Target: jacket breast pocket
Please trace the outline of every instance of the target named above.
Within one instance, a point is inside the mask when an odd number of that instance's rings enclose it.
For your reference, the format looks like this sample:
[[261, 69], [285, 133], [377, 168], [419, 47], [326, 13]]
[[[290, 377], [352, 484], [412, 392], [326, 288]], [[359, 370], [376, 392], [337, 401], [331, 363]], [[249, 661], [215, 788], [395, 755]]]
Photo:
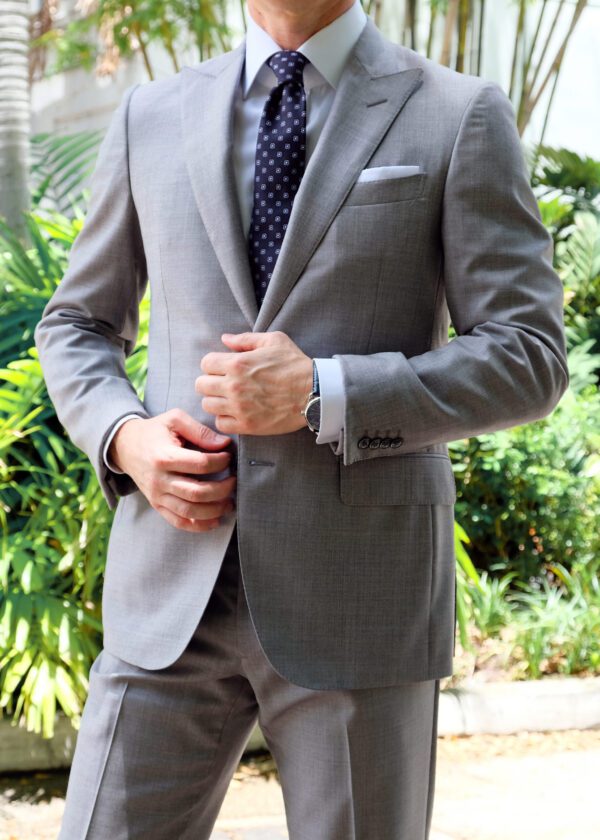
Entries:
[[411, 453], [404, 455], [382, 456], [344, 465], [340, 459], [340, 497], [343, 504], [360, 506], [371, 505], [438, 504], [453, 505], [456, 499], [456, 483], [450, 459], [445, 455], [433, 453]]
[[342, 207], [350, 206], [367, 205], [406, 201], [419, 198], [423, 193], [425, 185], [426, 173], [422, 172], [407, 176], [395, 177], [372, 181], [358, 182], [351, 188]]

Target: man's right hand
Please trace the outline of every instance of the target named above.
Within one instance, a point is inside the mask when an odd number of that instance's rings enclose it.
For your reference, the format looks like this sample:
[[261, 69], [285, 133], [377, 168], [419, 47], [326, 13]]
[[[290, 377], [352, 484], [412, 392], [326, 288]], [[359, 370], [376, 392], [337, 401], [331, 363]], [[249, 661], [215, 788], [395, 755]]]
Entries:
[[[219, 472], [227, 467], [232, 453], [223, 450], [231, 441], [230, 437], [217, 433], [182, 410], [176, 408], [151, 418], [129, 419], [119, 428], [112, 439], [108, 452], [109, 457], [114, 464], [130, 476], [153, 507], [174, 527], [193, 532], [205, 532], [220, 525], [219, 517], [234, 510], [234, 502], [230, 495], [234, 491], [236, 475], [219, 480], [203, 481], [185, 474], [203, 474]], [[185, 448], [186, 441], [199, 446], [203, 451]]]

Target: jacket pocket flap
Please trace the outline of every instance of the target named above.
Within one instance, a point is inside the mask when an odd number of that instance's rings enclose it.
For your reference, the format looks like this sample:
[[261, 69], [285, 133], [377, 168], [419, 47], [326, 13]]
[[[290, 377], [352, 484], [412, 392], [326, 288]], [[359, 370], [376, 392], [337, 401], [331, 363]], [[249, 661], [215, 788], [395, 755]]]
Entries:
[[361, 205], [368, 205], [402, 201], [419, 198], [422, 194], [425, 186], [426, 173], [422, 172], [413, 175], [370, 181], [357, 181], [349, 192], [342, 207]]
[[456, 497], [456, 483], [450, 459], [445, 455], [431, 453], [385, 456], [364, 460], [345, 466], [340, 459], [340, 496], [343, 503], [350, 505], [446, 504], [454, 504]]

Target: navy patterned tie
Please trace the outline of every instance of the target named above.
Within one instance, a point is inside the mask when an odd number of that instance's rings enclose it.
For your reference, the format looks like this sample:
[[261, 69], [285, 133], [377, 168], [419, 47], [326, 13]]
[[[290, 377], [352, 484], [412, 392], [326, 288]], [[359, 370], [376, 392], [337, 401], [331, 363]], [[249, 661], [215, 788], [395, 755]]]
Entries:
[[305, 167], [306, 99], [303, 83], [303, 71], [308, 59], [296, 50], [280, 50], [266, 60], [277, 76], [278, 83], [271, 91], [264, 107], [259, 127], [256, 150], [253, 210], [248, 237], [249, 258], [257, 302], [260, 308], [278, 256], [289, 220], [295, 195], [301, 182]]

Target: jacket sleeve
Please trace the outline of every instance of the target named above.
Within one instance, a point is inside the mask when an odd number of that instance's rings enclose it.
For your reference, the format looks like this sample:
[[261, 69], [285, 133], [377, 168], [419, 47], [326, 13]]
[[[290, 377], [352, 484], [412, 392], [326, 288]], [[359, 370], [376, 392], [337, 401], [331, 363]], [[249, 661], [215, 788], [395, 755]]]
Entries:
[[[442, 206], [443, 282], [448, 310], [457, 336], [442, 346], [409, 358], [401, 352], [382, 352], [370, 355], [336, 354], [342, 368], [346, 398], [343, 446], [343, 464], [370, 458], [396, 456], [438, 444], [533, 421], [551, 413], [569, 384], [563, 318], [563, 286], [552, 266], [552, 239], [542, 222], [534, 194], [531, 189], [511, 102], [498, 85], [487, 82], [481, 84], [464, 111], [448, 166]], [[361, 438], [380, 435], [384, 429], [398, 442], [395, 448], [362, 448]]]
[[67, 271], [47, 304], [35, 329], [34, 338], [48, 391], [58, 418], [72, 440], [90, 459], [109, 507], [116, 508], [116, 495], [126, 495], [138, 488], [130, 476], [110, 471], [102, 458], [105, 439], [117, 420], [128, 414], [150, 417], [126, 373], [125, 360], [134, 350], [139, 328], [139, 305], [147, 287], [147, 271], [139, 224], [130, 188], [127, 127], [128, 107], [136, 84], [126, 89], [100, 145], [91, 185], [90, 202], [84, 224], [72, 245]]

